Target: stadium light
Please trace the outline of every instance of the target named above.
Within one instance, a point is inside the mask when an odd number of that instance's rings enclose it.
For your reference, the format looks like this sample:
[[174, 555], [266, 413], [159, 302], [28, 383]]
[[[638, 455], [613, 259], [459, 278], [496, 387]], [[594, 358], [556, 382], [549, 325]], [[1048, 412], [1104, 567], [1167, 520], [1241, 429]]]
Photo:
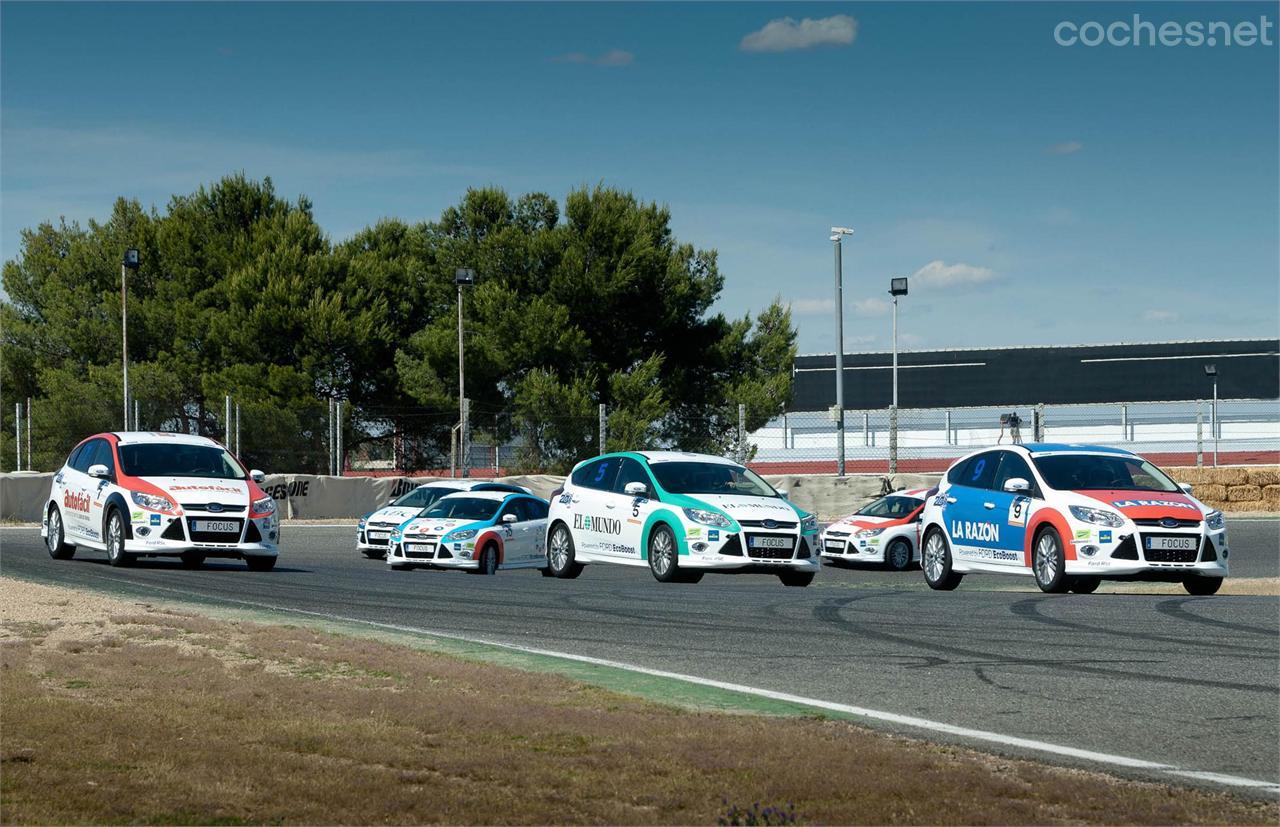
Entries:
[[474, 269], [458, 267], [455, 271], [454, 281], [457, 288], [459, 375], [459, 390], [460, 434], [459, 456], [462, 477], [469, 477], [469, 472], [467, 406], [465, 395], [464, 372], [463, 299], [463, 287], [475, 285], [476, 273]]
[[898, 404], [898, 326], [897, 322], [898, 312], [898, 297], [908, 295], [908, 280], [905, 276], [898, 278], [891, 278], [890, 293], [892, 297], [892, 333], [893, 337], [892, 376], [892, 406], [896, 411]]
[[846, 235], [852, 235], [854, 231], [850, 228], [842, 227], [832, 227], [830, 239], [834, 245], [835, 306], [837, 339], [836, 346], [836, 368], [835, 372], [836, 392], [835, 414], [837, 438], [837, 472], [842, 478], [845, 474], [845, 434], [843, 388], [843, 337], [842, 260], [842, 238]]
[[1214, 441], [1214, 468], [1218, 467], [1219, 435], [1218, 406], [1218, 393], [1217, 389], [1218, 375], [1216, 364], [1206, 364], [1203, 371], [1212, 380], [1213, 398], [1211, 410], [1211, 430]]
[[140, 257], [138, 249], [130, 248], [124, 252], [121, 264], [122, 336], [122, 385], [123, 407], [123, 427], [126, 432], [130, 429], [130, 401], [128, 371], [127, 328], [127, 271], [136, 270], [140, 268]]

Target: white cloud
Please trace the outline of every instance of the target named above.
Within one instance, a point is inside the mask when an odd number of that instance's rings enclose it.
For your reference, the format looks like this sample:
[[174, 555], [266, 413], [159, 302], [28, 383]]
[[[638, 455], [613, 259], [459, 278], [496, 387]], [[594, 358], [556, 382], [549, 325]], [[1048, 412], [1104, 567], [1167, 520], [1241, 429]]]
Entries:
[[633, 53], [619, 49], [612, 49], [595, 56], [581, 52], [572, 52], [552, 57], [553, 62], [615, 67], [628, 65], [632, 63], [635, 57]]
[[997, 273], [991, 269], [962, 263], [947, 264], [940, 260], [935, 260], [922, 267], [911, 277], [913, 282], [927, 288], [944, 288], [966, 286], [988, 282], [998, 278]]
[[884, 299], [877, 297], [871, 297], [853, 301], [852, 305], [855, 315], [867, 317], [868, 316], [880, 316], [885, 315], [891, 310], [891, 303]]
[[1051, 154], [1060, 155], [1067, 155], [1074, 154], [1083, 149], [1083, 144], [1078, 141], [1069, 141], [1052, 145], [1048, 150]]
[[846, 46], [854, 42], [859, 24], [853, 17], [846, 15], [835, 15], [830, 17], [818, 19], [805, 18], [799, 21], [789, 17], [771, 20], [762, 28], [743, 37], [740, 43], [740, 50], [748, 52], [779, 52], [808, 49], [817, 46]]
[[1171, 322], [1178, 321], [1180, 316], [1177, 312], [1161, 309], [1147, 309], [1142, 313], [1141, 317], [1144, 321], [1151, 322]]
[[790, 303], [790, 307], [793, 312], [798, 315], [815, 315], [831, 313], [835, 304], [833, 299], [828, 298], [826, 299], [800, 299], [794, 300]]

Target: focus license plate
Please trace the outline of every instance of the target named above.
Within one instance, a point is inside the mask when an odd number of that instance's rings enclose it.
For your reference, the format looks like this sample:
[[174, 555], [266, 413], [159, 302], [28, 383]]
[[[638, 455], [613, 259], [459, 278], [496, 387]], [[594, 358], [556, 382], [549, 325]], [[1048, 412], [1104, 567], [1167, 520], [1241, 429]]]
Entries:
[[792, 547], [792, 539], [785, 537], [749, 537], [749, 543], [750, 547], [755, 548], [788, 549]]
[[1145, 548], [1151, 550], [1164, 550], [1193, 551], [1197, 549], [1198, 543], [1198, 538], [1192, 537], [1146, 537], [1145, 542]]
[[236, 522], [225, 521], [203, 520], [193, 520], [193, 530], [200, 532], [225, 533], [239, 533], [239, 527]]
[[383, 540], [389, 538], [389, 532], [374, 532], [372, 531], [367, 533], [367, 535], [370, 539], [377, 540]]
[[826, 541], [825, 546], [828, 550], [843, 551], [845, 543], [837, 541]]
[[434, 544], [414, 543], [406, 543], [405, 548], [406, 552], [415, 553], [433, 553], [436, 547]]

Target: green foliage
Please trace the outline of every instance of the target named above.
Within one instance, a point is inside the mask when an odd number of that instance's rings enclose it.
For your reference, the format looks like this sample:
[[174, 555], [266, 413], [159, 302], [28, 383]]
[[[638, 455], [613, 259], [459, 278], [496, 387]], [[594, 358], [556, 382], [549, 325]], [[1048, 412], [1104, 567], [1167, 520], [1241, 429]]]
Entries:
[[[3, 266], [6, 301], [0, 302], [0, 374], [6, 399], [35, 397], [37, 465], [53, 468], [73, 443], [89, 432], [120, 427], [120, 255], [127, 246], [141, 249], [142, 268], [129, 274], [130, 385], [144, 426], [224, 436], [223, 398], [230, 393], [241, 406], [242, 453], [250, 464], [269, 470], [316, 470], [326, 466], [328, 398], [346, 399], [354, 410], [347, 447], [396, 439], [414, 466], [445, 462], [458, 407], [457, 298], [454, 269], [475, 268], [479, 284], [463, 289], [467, 388], [476, 424], [501, 439], [522, 438], [521, 464], [529, 468], [564, 468], [598, 450], [597, 405], [607, 405], [610, 450], [666, 446], [719, 452], [734, 447], [738, 402], [747, 404], [749, 428], [757, 427], [781, 410], [789, 395], [795, 336], [788, 313], [777, 301], [754, 319], [731, 321], [709, 311], [725, 285], [714, 254], [675, 239], [668, 209], [603, 186], [570, 192], [563, 207], [538, 192], [514, 200], [498, 188], [474, 189], [430, 224], [383, 220], [334, 245], [316, 224], [307, 199], [282, 200], [271, 182], [232, 175], [194, 193], [172, 198], [163, 214], [120, 198], [105, 223], [43, 225], [23, 232], [21, 253]], [[10, 449], [0, 467], [13, 467]]]

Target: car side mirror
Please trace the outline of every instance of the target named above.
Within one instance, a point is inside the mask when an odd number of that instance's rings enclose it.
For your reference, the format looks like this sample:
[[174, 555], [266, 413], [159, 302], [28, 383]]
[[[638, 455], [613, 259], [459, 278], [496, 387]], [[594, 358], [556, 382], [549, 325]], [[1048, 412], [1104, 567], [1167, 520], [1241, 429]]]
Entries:
[[648, 487], [644, 482], [628, 482], [624, 487], [624, 491], [628, 496], [641, 497], [648, 497]]
[[249, 474], [251, 479], [256, 483], [263, 483], [265, 480], [265, 475], [262, 471], [254, 469], [256, 470], [251, 470]]
[[1031, 486], [1028, 480], [1015, 477], [1005, 481], [1003, 488], [1004, 492], [1015, 493], [1019, 493], [1024, 494], [1030, 492]]
[[103, 479], [109, 478], [110, 473], [106, 465], [102, 464], [94, 464], [87, 469], [88, 476]]
[[781, 498], [785, 499], [789, 499], [789, 491], [785, 489], [778, 489], [777, 492]]
[[510, 513], [504, 514], [501, 518], [501, 522], [505, 524], [509, 524], [514, 523], [518, 521], [517, 515]]
[[1179, 487], [1185, 494], [1190, 495], [1193, 493], [1193, 486], [1188, 483], [1179, 483]]

